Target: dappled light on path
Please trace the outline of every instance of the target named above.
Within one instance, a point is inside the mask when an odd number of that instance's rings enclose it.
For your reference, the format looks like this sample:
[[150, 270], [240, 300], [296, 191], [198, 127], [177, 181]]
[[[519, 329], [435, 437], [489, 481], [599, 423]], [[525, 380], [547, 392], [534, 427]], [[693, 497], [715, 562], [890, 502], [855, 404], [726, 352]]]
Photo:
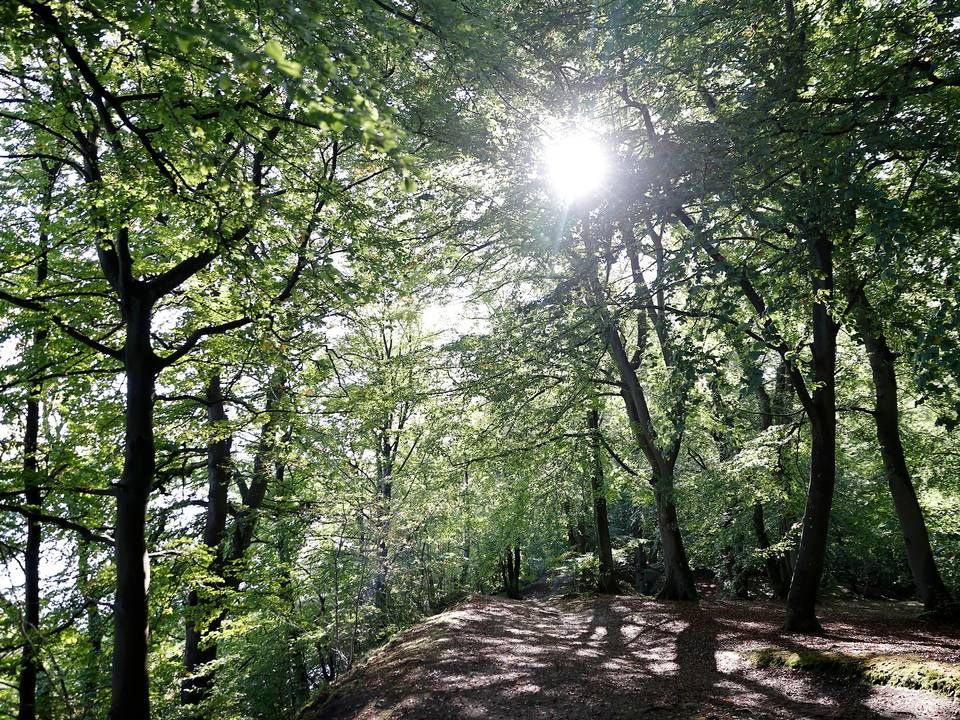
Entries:
[[960, 658], [960, 637], [905, 620], [872, 617], [852, 622], [841, 607], [826, 615], [828, 637], [811, 639], [780, 632], [781, 609], [766, 603], [704, 603], [700, 606], [630, 597], [515, 601], [475, 596], [453, 609], [399, 635], [339, 683], [331, 699], [307, 712], [306, 719], [475, 718], [823, 718], [921, 718], [936, 720], [960, 717], [959, 703], [923, 692], [836, 682], [788, 670], [759, 670], [749, 666], [740, 653], [761, 647], [837, 649], [844, 652], [905, 651], [924, 657], [951, 660]]

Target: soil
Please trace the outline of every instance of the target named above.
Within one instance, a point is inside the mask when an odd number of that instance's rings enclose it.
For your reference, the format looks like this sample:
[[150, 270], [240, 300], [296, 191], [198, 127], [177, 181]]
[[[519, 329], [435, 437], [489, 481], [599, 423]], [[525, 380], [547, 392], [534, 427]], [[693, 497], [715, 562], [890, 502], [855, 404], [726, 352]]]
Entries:
[[864, 685], [788, 669], [755, 669], [741, 656], [742, 652], [769, 646], [789, 650], [810, 648], [856, 654], [873, 653], [899, 654], [952, 662], [960, 661], [960, 630], [915, 619], [918, 607], [900, 603], [844, 602], [822, 607], [820, 615], [826, 634], [820, 638], [781, 632], [782, 608], [769, 602], [704, 600], [699, 605], [658, 601], [633, 596], [530, 599], [519, 601], [487, 596], [470, 596], [458, 606], [400, 634], [335, 684], [332, 694], [306, 711], [302, 720], [346, 720], [510, 718], [556, 719], [725, 720], [732, 718], [960, 719], [960, 701], [922, 691]]

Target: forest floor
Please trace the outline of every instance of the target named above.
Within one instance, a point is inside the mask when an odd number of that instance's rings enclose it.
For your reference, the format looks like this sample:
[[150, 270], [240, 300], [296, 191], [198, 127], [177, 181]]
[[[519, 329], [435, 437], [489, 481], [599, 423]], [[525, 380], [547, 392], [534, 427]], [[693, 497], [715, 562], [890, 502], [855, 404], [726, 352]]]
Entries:
[[857, 654], [872, 653], [895, 654], [949, 662], [960, 661], [960, 630], [934, 626], [914, 618], [918, 606], [878, 602], [847, 602], [824, 606], [820, 614], [827, 635], [813, 638], [781, 632], [782, 608], [769, 602], [704, 600], [697, 606], [630, 596], [526, 599], [522, 601], [476, 595], [398, 635], [337, 683], [331, 696], [307, 711], [302, 720], [345, 720], [509, 718], [570, 719], [636, 718], [641, 720], [759, 718], [960, 719], [960, 701], [927, 692], [835, 680], [823, 675], [790, 669], [756, 669], [743, 654], [760, 648], [811, 649]]

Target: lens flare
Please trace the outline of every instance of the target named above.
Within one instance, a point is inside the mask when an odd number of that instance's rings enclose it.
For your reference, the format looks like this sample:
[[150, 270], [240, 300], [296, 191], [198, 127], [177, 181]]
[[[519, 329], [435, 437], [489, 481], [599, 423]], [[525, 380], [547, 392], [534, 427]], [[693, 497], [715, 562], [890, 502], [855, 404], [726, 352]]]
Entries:
[[544, 166], [546, 177], [555, 194], [565, 201], [570, 202], [582, 199], [596, 192], [602, 185], [608, 174], [608, 159], [604, 147], [594, 135], [582, 130], [576, 130], [563, 134], [559, 134], [544, 141]]

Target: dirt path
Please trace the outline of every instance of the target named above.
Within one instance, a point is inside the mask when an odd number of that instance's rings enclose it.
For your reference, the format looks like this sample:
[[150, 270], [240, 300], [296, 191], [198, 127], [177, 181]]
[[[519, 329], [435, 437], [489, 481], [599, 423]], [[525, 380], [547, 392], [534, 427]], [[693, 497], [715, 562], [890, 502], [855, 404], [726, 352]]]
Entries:
[[890, 652], [960, 662], [960, 632], [928, 627], [918, 621], [890, 616], [888, 608], [863, 604], [830, 608], [823, 613], [828, 637], [813, 639], [779, 632], [782, 609], [760, 602], [703, 602], [699, 607], [632, 597], [520, 601], [474, 596], [457, 607], [403, 633], [338, 683], [335, 695], [325, 704], [308, 711], [304, 720], [346, 720], [507, 718], [568, 719], [638, 718], [642, 720], [756, 718], [828, 718], [945, 720], [960, 717], [960, 702], [919, 691], [830, 682], [815, 675], [787, 670], [756, 670], [742, 660], [740, 651], [762, 647], [834, 649], [845, 652]]

